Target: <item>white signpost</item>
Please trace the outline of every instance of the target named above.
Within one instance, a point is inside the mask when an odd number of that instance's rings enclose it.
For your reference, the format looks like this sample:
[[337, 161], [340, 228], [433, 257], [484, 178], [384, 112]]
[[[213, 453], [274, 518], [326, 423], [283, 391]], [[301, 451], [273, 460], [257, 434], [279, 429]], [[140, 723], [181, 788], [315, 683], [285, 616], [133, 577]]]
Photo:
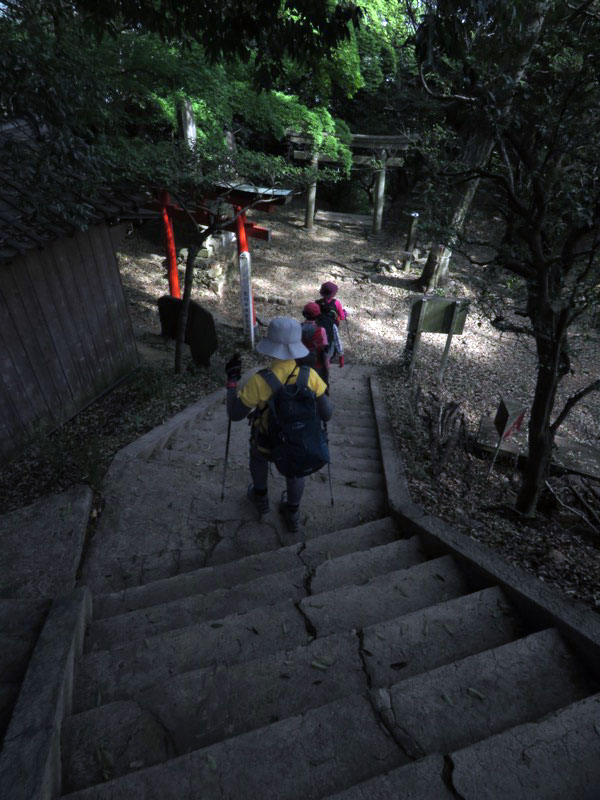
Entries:
[[243, 251], [238, 254], [240, 277], [241, 302], [244, 331], [245, 336], [249, 341], [252, 348], [254, 348], [255, 329], [251, 274], [251, 254], [247, 251]]

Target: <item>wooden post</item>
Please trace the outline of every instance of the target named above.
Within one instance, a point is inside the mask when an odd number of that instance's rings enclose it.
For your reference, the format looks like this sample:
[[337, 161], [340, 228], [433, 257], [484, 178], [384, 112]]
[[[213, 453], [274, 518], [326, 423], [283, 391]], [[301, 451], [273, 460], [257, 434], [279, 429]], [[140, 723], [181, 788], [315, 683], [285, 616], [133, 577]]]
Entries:
[[372, 231], [375, 234], [381, 232], [384, 201], [386, 173], [386, 151], [381, 149], [379, 156], [382, 163], [381, 167], [377, 172], [376, 178], [375, 197]]
[[168, 192], [163, 190], [160, 197], [161, 210], [164, 228], [167, 256], [168, 270], [169, 292], [172, 297], [180, 298], [180, 293], [177, 263], [177, 258], [174, 233], [172, 221], [169, 211], [170, 198]]
[[447, 335], [447, 339], [443, 355], [438, 379], [438, 383], [441, 384], [447, 363], [449, 351], [455, 327], [457, 315], [461, 304], [457, 301], [453, 307], [450, 329]]
[[316, 200], [317, 181], [316, 176], [318, 169], [318, 153], [313, 153], [311, 160], [311, 170], [314, 171], [314, 180], [307, 186], [307, 201], [305, 217], [305, 228], [309, 233], [314, 229], [314, 220]]
[[415, 246], [416, 240], [416, 235], [417, 227], [419, 216], [419, 212], [413, 212], [409, 215], [410, 217], [409, 228], [407, 236], [406, 245], [406, 251], [412, 253]]
[[425, 316], [426, 306], [428, 300], [427, 296], [423, 296], [416, 329], [412, 343], [410, 362], [408, 374], [409, 381], [411, 379], [415, 363], [417, 350], [419, 345], [422, 331], [423, 321]]

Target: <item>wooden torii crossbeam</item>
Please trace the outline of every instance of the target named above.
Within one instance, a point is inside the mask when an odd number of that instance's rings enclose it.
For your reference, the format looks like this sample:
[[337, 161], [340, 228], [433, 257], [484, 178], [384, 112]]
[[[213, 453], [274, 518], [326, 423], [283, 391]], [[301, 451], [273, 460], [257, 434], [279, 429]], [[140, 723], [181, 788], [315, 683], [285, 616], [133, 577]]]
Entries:
[[[352, 162], [355, 167], [362, 167], [372, 164], [376, 175], [375, 201], [373, 215], [372, 232], [377, 233], [381, 231], [385, 188], [386, 171], [387, 167], [397, 167], [403, 165], [403, 159], [388, 155], [390, 151], [407, 150], [412, 141], [407, 135], [378, 135], [352, 134], [350, 144], [351, 149], [368, 149], [372, 151], [371, 155], [361, 154], [353, 154]], [[310, 161], [312, 166], [316, 169], [319, 163], [340, 163], [339, 159], [324, 153], [315, 153], [312, 148], [313, 142], [312, 138], [293, 133], [289, 133], [289, 138], [292, 143], [306, 148], [293, 151], [293, 158], [297, 160]], [[314, 225], [314, 217], [316, 198], [316, 179], [308, 186], [305, 222], [305, 228], [311, 231]]]

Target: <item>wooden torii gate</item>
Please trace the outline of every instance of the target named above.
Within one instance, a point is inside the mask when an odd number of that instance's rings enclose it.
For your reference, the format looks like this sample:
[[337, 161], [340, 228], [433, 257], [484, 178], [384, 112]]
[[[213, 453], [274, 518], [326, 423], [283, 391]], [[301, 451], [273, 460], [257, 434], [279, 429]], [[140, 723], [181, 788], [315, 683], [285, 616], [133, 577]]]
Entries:
[[[353, 154], [352, 162], [354, 166], [366, 166], [378, 162], [374, 169], [376, 173], [375, 200], [373, 213], [372, 232], [377, 233], [381, 232], [382, 224], [386, 174], [387, 167], [397, 167], [403, 165], [403, 159], [395, 157], [389, 153], [401, 150], [407, 150], [411, 142], [410, 138], [405, 135], [374, 135], [352, 134], [350, 145], [351, 150], [360, 149], [370, 150], [371, 154]], [[323, 153], [315, 153], [312, 148], [313, 140], [309, 137], [291, 133], [289, 139], [294, 145], [303, 145], [305, 149], [293, 151], [293, 158], [299, 160], [310, 161], [312, 167], [317, 168], [319, 163], [340, 163], [338, 159]], [[317, 184], [316, 180], [308, 186], [305, 222], [305, 228], [309, 231], [313, 229], [316, 198], [316, 188]]]

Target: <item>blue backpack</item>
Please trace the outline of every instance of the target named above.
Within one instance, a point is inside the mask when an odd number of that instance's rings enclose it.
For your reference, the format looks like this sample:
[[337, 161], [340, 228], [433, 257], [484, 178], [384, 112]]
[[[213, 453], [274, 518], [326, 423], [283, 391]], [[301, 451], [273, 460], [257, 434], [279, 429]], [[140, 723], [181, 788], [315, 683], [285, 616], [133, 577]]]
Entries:
[[282, 383], [270, 369], [263, 369], [259, 373], [273, 391], [267, 405], [269, 411], [267, 424], [270, 443], [270, 458], [275, 464], [279, 472], [286, 477], [304, 477], [316, 472], [329, 462], [329, 455], [326, 431], [317, 413], [315, 393], [307, 386], [311, 369], [307, 366], [300, 366], [295, 384]]

